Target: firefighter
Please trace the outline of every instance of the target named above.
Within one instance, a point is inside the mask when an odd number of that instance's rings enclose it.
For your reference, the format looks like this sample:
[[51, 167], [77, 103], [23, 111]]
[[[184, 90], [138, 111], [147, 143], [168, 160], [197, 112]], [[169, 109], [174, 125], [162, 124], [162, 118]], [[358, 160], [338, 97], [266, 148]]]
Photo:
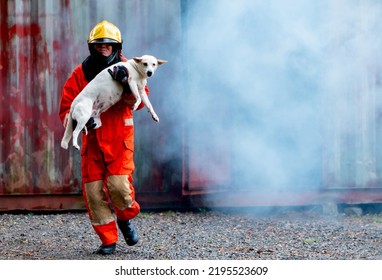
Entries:
[[[127, 68], [114, 66], [111, 76], [123, 85], [124, 90], [121, 100], [101, 115], [102, 127], [94, 129], [94, 121], [91, 117], [87, 123], [88, 134], [82, 136], [82, 146], [81, 150], [82, 192], [92, 226], [102, 243], [95, 253], [105, 255], [114, 254], [118, 237], [118, 226], [122, 233], [126, 242], [130, 246], [136, 245], [139, 238], [137, 230], [131, 220], [137, 216], [141, 209], [135, 198], [135, 192], [132, 184], [134, 168], [133, 154], [134, 150], [134, 127], [132, 109], [135, 99], [126, 82], [128, 74]], [[64, 86], [60, 102], [59, 115], [64, 126], [66, 126], [68, 115], [72, 101], [91, 80], [102, 70], [118, 62], [127, 60], [122, 54], [122, 40], [120, 30], [113, 24], [104, 20], [95, 25], [89, 34], [88, 43], [90, 54], [83, 62], [74, 69]], [[139, 108], [143, 107], [143, 103]]]

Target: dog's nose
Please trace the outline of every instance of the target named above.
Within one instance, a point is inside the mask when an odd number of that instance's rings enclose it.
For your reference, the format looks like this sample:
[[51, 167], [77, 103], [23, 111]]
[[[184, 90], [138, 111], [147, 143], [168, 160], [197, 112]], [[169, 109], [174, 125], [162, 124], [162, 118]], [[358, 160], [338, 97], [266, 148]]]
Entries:
[[147, 76], [150, 77], [151, 77], [153, 73], [151, 72], [153, 71], [147, 71]]

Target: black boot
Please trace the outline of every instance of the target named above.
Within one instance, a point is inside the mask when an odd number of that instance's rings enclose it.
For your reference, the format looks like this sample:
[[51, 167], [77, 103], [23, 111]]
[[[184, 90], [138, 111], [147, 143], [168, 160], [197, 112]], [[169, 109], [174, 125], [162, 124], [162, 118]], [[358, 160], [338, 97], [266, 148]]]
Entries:
[[134, 226], [132, 222], [128, 220], [128, 221], [117, 220], [117, 222], [118, 226], [122, 233], [127, 244], [127, 245], [132, 246], [136, 244], [138, 242], [139, 238], [138, 233]]
[[108, 245], [102, 245], [93, 253], [98, 254], [105, 255], [109, 255], [114, 253], [116, 248], [116, 243]]

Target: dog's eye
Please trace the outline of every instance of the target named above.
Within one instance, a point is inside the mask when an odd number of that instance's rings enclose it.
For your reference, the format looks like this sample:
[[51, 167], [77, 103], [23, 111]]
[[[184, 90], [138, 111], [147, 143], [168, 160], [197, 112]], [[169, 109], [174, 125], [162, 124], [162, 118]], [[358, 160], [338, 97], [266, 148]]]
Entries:
[[143, 64], [146, 68], [148, 65], [147, 63], [143, 63]]

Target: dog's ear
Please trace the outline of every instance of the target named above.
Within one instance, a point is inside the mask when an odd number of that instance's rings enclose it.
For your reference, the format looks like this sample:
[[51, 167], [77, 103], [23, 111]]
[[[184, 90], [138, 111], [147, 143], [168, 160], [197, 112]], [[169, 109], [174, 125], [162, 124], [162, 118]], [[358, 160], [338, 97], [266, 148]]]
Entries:
[[140, 57], [134, 57], [133, 60], [138, 63], [140, 63], [142, 60], [142, 58]]
[[158, 65], [161, 65], [169, 61], [158, 59], [157, 58]]

